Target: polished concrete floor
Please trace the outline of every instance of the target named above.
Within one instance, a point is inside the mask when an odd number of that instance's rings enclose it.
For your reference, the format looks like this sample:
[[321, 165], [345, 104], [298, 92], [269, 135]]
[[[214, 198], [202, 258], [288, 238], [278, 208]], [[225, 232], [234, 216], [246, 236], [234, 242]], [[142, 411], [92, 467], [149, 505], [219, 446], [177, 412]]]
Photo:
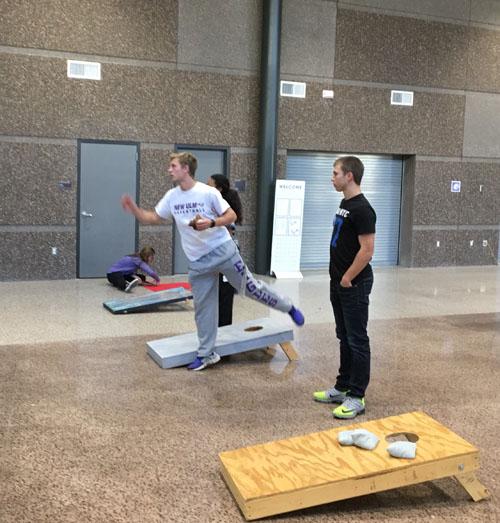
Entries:
[[[348, 424], [332, 418], [329, 407], [311, 401], [311, 391], [331, 385], [337, 372], [338, 352], [328, 295], [328, 276], [324, 273], [309, 273], [300, 281], [268, 280], [299, 303], [306, 316], [306, 326], [294, 331], [300, 360], [290, 364], [280, 349], [270, 353], [259, 350], [223, 359], [220, 364], [198, 374], [181, 369], [162, 370], [146, 355], [146, 341], [194, 330], [192, 304], [175, 305], [156, 312], [113, 316], [102, 307], [102, 302], [121, 295], [103, 280], [0, 283], [0, 522], [238, 522], [244, 520], [221, 477], [217, 455], [222, 451]], [[500, 269], [495, 267], [417, 269], [378, 268], [371, 304], [372, 379], [367, 396], [367, 411], [359, 422], [421, 409], [481, 449], [482, 464], [477, 476], [492, 493], [492, 499], [474, 504], [454, 479], [445, 479], [348, 500], [271, 518], [281, 522], [385, 522], [450, 521], [500, 522], [500, 394]], [[280, 314], [238, 296], [235, 305], [235, 322]], [[134, 293], [149, 292], [139, 287]]]

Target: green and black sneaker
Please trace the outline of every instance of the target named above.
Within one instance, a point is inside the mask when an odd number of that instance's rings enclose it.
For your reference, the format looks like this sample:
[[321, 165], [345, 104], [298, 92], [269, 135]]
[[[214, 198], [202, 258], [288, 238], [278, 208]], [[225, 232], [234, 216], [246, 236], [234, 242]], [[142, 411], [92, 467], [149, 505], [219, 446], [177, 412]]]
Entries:
[[344, 419], [351, 419], [365, 412], [365, 402], [364, 398], [359, 398], [347, 396], [344, 401], [339, 407], [335, 408], [332, 412], [335, 418]]
[[339, 404], [344, 402], [346, 398], [346, 392], [340, 391], [333, 387], [329, 389], [324, 391], [318, 391], [313, 393], [313, 400], [323, 403], [339, 403]]

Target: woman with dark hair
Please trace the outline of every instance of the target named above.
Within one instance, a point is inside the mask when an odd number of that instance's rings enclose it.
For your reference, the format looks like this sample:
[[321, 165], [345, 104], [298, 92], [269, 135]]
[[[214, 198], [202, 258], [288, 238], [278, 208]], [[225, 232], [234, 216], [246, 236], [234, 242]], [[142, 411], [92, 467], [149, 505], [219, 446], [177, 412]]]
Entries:
[[[234, 224], [227, 227], [234, 241], [238, 245], [236, 234], [236, 225], [241, 225], [243, 221], [242, 205], [237, 191], [231, 188], [228, 178], [221, 174], [212, 174], [207, 181], [208, 185], [214, 187], [220, 191], [222, 196], [227, 202], [236, 214], [237, 218]], [[232, 315], [235, 290], [222, 274], [219, 274], [219, 321], [218, 326], [220, 327], [232, 324]]]
[[160, 280], [156, 272], [150, 266], [154, 260], [155, 251], [153, 247], [146, 246], [141, 249], [139, 253], [130, 254], [125, 256], [112, 265], [107, 272], [107, 279], [112, 285], [125, 292], [129, 292], [142, 281], [146, 282], [146, 277], [143, 273], [149, 275], [157, 284]]

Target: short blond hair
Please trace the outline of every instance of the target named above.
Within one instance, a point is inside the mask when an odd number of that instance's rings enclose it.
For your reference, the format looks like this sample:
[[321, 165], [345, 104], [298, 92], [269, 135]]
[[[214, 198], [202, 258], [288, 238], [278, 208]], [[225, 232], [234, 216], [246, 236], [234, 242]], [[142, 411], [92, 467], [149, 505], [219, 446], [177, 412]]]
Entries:
[[169, 158], [171, 162], [176, 158], [181, 166], [188, 166], [190, 176], [194, 179], [197, 166], [197, 161], [196, 157], [192, 154], [188, 152], [182, 152], [178, 153], [171, 153]]

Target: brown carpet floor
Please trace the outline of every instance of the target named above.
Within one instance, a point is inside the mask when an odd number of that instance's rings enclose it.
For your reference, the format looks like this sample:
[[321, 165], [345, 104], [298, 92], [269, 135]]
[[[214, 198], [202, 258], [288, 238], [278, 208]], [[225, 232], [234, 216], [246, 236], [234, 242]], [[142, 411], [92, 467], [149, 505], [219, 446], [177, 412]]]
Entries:
[[[196, 374], [182, 369], [161, 370], [146, 353], [145, 338], [98, 339], [84, 342], [0, 347], [0, 522], [234, 522], [245, 521], [219, 472], [218, 452], [326, 429], [348, 423], [332, 419], [329, 406], [311, 402], [312, 391], [332, 385], [339, 362], [333, 324], [322, 324], [300, 329], [295, 345], [301, 360], [291, 364], [279, 349], [273, 355], [260, 350], [223, 359], [220, 364]], [[474, 503], [458, 483], [450, 478], [343, 501], [271, 518], [280, 522], [500, 522], [500, 394], [500, 314], [371, 321], [372, 379], [367, 396], [367, 412], [359, 422], [421, 409], [479, 448], [482, 464], [477, 476], [493, 495], [490, 500]]]

